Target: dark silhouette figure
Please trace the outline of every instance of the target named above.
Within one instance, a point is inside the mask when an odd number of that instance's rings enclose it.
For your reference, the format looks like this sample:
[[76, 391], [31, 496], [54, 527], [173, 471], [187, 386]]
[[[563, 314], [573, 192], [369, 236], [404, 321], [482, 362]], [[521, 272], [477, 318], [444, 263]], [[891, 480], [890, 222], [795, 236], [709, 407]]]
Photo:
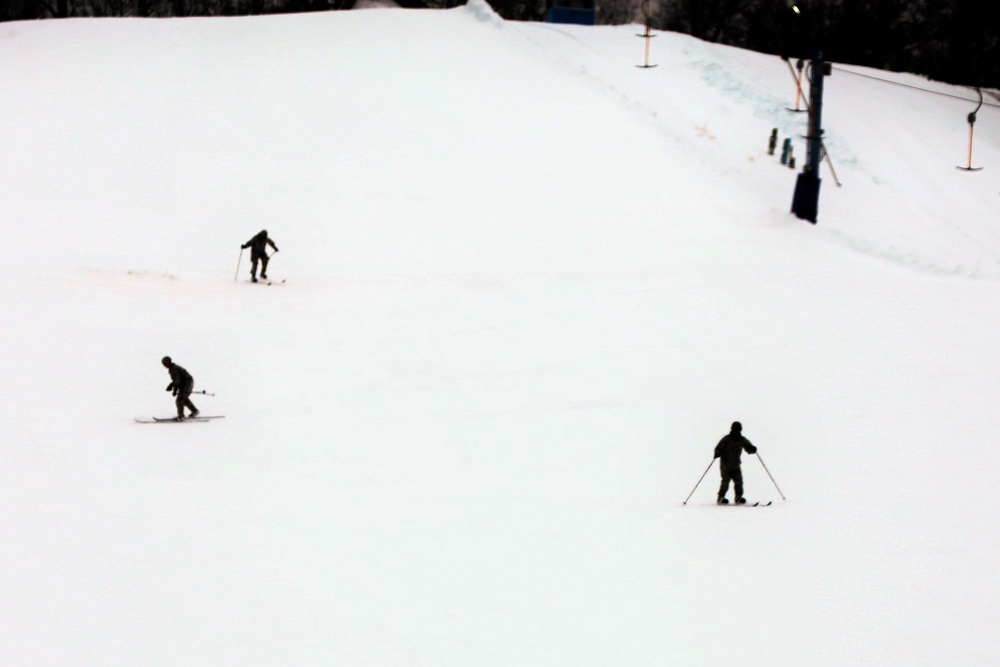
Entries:
[[171, 380], [170, 384], [166, 387], [166, 391], [171, 391], [176, 398], [177, 419], [184, 419], [184, 407], [189, 408], [191, 417], [195, 417], [200, 413], [189, 398], [193, 390], [194, 384], [193, 378], [185, 369], [174, 363], [169, 356], [165, 356], [160, 362], [168, 369]]
[[746, 501], [743, 495], [743, 481], [741, 469], [741, 455], [744, 450], [750, 454], [756, 453], [757, 449], [753, 444], [742, 435], [742, 426], [740, 422], [733, 422], [730, 433], [723, 437], [714, 449], [714, 457], [720, 460], [721, 483], [717, 500], [718, 504], [728, 504], [726, 497], [730, 483], [733, 482], [735, 494], [735, 503], [743, 505]]
[[269, 259], [266, 246], [270, 245], [276, 253], [278, 249], [273, 240], [269, 238], [266, 229], [261, 231], [240, 247], [243, 249], [251, 248], [251, 277], [253, 282], [258, 282], [256, 277], [258, 262], [262, 263], [260, 276], [263, 280], [267, 278], [266, 272]]

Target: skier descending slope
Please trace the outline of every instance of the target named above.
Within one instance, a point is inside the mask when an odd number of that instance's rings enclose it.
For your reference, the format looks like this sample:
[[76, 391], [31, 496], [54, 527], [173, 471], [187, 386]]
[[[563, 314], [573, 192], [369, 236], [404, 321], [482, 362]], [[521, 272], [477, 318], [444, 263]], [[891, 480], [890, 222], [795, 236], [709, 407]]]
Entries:
[[267, 245], [270, 245], [278, 253], [278, 248], [274, 242], [268, 235], [266, 229], [261, 231], [240, 247], [242, 249], [251, 248], [251, 281], [257, 283], [257, 271], [258, 261], [261, 265], [261, 269], [260, 278], [267, 280], [267, 267], [269, 259], [267, 251]]
[[183, 368], [173, 362], [169, 356], [164, 356], [161, 362], [169, 371], [171, 381], [166, 390], [171, 391], [176, 398], [177, 420], [184, 420], [184, 408], [187, 407], [190, 411], [190, 417], [195, 417], [200, 413], [190, 400], [190, 395], [193, 391], [194, 383], [193, 377]]
[[737, 421], [732, 424], [730, 432], [722, 438], [715, 448], [713, 457], [720, 460], [721, 483], [717, 500], [717, 504], [729, 504], [726, 496], [731, 480], [734, 485], [735, 503], [742, 504], [747, 502], [743, 495], [743, 483], [741, 467], [741, 454], [744, 450], [750, 454], [756, 453], [757, 449], [753, 444], [742, 435], [742, 424]]

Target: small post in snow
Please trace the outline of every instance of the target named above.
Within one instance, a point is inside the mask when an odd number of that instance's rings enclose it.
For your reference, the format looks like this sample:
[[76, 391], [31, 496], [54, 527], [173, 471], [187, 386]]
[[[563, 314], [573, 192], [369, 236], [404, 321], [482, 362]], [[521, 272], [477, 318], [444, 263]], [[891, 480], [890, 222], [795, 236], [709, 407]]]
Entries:
[[645, 30], [644, 33], [636, 35], [645, 39], [645, 56], [643, 65], [636, 65], [640, 68], [651, 68], [656, 67], [656, 64], [649, 64], [650, 39], [656, 35], [651, 34], [650, 25], [650, 18], [648, 6], [650, 0], [643, 0], [640, 7], [644, 17]]
[[957, 166], [958, 169], [968, 171], [977, 171], [982, 169], [982, 167], [972, 167], [973, 128], [977, 118], [977, 111], [981, 108], [983, 101], [983, 96], [980, 88], [978, 86], [976, 90], [979, 96], [979, 103], [975, 110], [968, 114], [967, 120], [969, 125], [968, 165], [964, 167]]
[[804, 69], [804, 59], [799, 58], [796, 63], [796, 68], [798, 72], [797, 77], [796, 89], [795, 108], [787, 108], [788, 111], [797, 112], [804, 112], [809, 110], [800, 108], [800, 103], [802, 96], [802, 81]]

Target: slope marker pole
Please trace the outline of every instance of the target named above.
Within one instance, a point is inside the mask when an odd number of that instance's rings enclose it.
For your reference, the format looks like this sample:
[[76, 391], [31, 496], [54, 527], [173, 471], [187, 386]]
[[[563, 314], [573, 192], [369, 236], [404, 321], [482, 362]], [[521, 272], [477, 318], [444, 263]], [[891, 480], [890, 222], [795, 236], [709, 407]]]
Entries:
[[640, 7], [644, 16], [645, 30], [643, 34], [636, 35], [645, 39], [645, 56], [643, 65], [637, 65], [637, 67], [647, 69], [656, 67], [656, 64], [650, 64], [649, 60], [650, 42], [651, 38], [657, 36], [650, 33], [650, 18], [648, 5], [650, 0], [643, 0], [643, 1]]
[[967, 119], [969, 126], [968, 164], [964, 167], [961, 166], [955, 167], [961, 170], [970, 171], [978, 171], [982, 169], [981, 167], [972, 167], [973, 133], [974, 127], [977, 117], [977, 113], [981, 107], [983, 102], [983, 97], [981, 89], [977, 86], [976, 91], [979, 96], [979, 102], [975, 110], [968, 114]]

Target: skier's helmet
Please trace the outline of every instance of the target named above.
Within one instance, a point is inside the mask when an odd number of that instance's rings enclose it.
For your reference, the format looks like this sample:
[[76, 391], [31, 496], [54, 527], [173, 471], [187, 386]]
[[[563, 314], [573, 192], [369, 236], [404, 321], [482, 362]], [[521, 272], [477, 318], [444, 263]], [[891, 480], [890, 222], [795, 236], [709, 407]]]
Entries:
[[735, 433], [740, 433], [742, 429], [742, 427], [741, 422], [737, 421], [733, 423], [731, 427], [731, 431]]
[[162, 365], [166, 367], [169, 367], [172, 363], [172, 359], [168, 356], [164, 356], [161, 361]]

